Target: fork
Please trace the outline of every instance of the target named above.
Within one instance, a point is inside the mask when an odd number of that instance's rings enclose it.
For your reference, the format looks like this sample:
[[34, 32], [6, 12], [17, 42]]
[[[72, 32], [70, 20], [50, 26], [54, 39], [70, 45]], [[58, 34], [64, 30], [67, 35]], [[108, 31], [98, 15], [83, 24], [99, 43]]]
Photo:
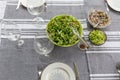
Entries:
[[116, 68], [118, 73], [120, 74], [120, 63], [117, 63]]
[[96, 23], [94, 27], [97, 28], [100, 23], [100, 21], [98, 21], [97, 24]]
[[109, 8], [108, 5], [107, 0], [104, 0], [105, 4], [105, 6], [108, 12], [109, 12]]
[[77, 37], [88, 47], [86, 48], [90, 48], [90, 44], [89, 46], [86, 41], [80, 36], [78, 31], [71, 25], [70, 26], [70, 27], [75, 35], [77, 35]]
[[76, 78], [76, 80], [80, 80], [79, 75], [78, 67], [77, 67], [76, 63], [73, 62], [74, 70]]
[[19, 0], [17, 5], [16, 10], [18, 10], [20, 6], [21, 2], [20, 0]]
[[39, 66], [37, 66], [38, 76], [38, 80], [40, 80], [42, 72], [42, 68]]

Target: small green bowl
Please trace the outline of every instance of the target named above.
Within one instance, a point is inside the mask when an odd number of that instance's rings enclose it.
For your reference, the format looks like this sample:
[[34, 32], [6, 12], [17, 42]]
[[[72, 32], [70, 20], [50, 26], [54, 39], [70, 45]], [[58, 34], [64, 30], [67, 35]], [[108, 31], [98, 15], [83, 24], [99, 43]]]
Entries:
[[104, 31], [103, 31], [99, 29], [96, 29], [92, 30], [89, 34], [89, 39], [92, 44], [99, 46], [105, 43], [107, 39], [107, 36]]
[[62, 14], [63, 15], [58, 15], [52, 18], [48, 23], [46, 28], [46, 32], [48, 37], [51, 41], [52, 42], [56, 45], [58, 46], [65, 47], [69, 47], [74, 45], [78, 43], [79, 41], [78, 37], [76, 37], [78, 36], [74, 34], [70, 27], [71, 23], [72, 25], [72, 26], [76, 28], [78, 31], [80, 36], [82, 36], [83, 32], [83, 29], [81, 23], [74, 17], [70, 15]]

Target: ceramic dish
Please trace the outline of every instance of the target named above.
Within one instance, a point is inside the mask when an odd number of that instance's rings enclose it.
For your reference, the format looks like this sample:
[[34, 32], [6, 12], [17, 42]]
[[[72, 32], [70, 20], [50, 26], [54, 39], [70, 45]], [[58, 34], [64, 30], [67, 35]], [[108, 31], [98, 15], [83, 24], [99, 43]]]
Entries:
[[120, 11], [120, 0], [107, 0], [109, 6], [113, 9], [117, 11]]
[[81, 50], [87, 50], [88, 48], [83, 42], [79, 42], [78, 44], [78, 48]]
[[60, 62], [56, 62], [54, 63], [53, 63], [47, 66], [43, 71], [41, 76], [41, 80], [76, 80], [75, 75], [72, 69], [66, 64]]
[[20, 0], [21, 4], [25, 7], [30, 8], [42, 6], [45, 2], [45, 0]]
[[101, 10], [97, 10], [93, 9], [89, 11], [88, 15], [88, 19], [89, 23], [94, 27], [92, 28], [106, 28], [110, 23], [110, 18], [107, 13]]
[[97, 29], [92, 30], [89, 34], [89, 39], [92, 44], [100, 46], [99, 45], [105, 44], [104, 43], [106, 42], [107, 38], [107, 37], [104, 31]]

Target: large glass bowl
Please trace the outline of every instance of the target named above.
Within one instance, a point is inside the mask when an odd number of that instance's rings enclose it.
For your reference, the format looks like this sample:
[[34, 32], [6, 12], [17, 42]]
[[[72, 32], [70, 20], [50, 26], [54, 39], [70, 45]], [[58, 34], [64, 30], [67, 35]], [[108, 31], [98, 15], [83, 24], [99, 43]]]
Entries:
[[78, 32], [80, 36], [82, 36], [83, 30], [81, 23], [74, 17], [70, 15], [66, 15], [65, 14], [61, 15], [58, 15], [52, 18], [48, 23], [46, 29], [47, 35], [48, 37], [55, 45], [63, 47], [69, 47], [74, 45], [78, 43], [79, 41], [79, 39], [77, 35], [75, 35], [73, 31], [70, 27], [71, 26], [75, 28]]

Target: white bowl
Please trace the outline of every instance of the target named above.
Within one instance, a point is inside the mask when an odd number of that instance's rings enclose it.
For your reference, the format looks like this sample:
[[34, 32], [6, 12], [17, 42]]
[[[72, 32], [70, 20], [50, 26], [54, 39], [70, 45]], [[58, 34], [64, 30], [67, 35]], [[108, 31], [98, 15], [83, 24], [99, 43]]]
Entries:
[[[88, 22], [94, 27], [92, 28], [105, 28], [110, 25], [110, 17], [109, 16], [105, 11], [92, 9], [92, 11], [91, 9], [88, 13], [88, 17], [86, 18], [88, 18]], [[90, 18], [89, 16], [93, 13], [97, 11], [100, 11], [106, 14], [108, 18], [108, 22], [104, 25], [100, 26], [102, 25], [98, 25], [101, 21], [102, 20], [96, 21], [98, 20], [94, 20], [98, 23], [93, 23]]]

